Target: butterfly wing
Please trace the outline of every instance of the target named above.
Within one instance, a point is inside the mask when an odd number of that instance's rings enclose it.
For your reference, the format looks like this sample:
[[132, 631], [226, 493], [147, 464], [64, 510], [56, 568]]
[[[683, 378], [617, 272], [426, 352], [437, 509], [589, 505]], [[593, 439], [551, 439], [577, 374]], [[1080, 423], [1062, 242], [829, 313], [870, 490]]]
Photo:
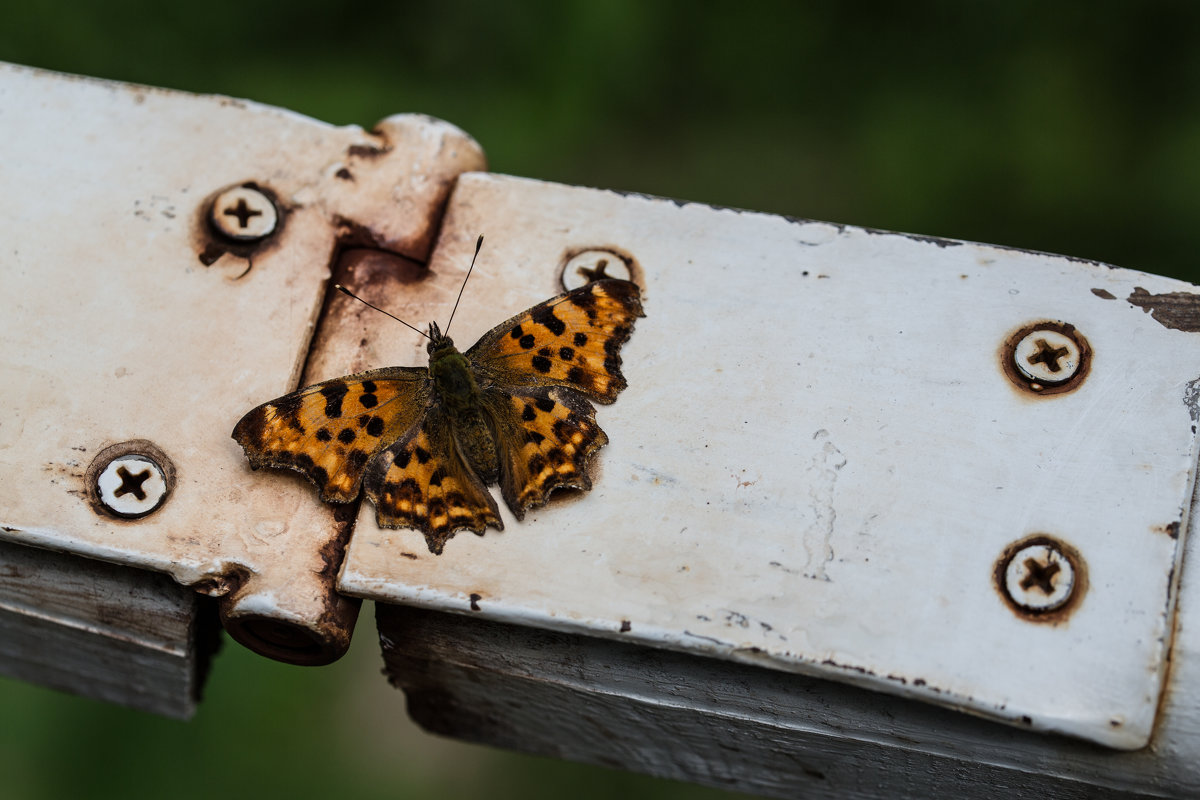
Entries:
[[366, 372], [320, 383], [284, 396], [251, 410], [237, 424], [231, 436], [243, 446], [252, 468], [267, 467], [288, 468], [302, 473], [317, 485], [323, 501], [345, 503], [357, 497], [364, 469], [372, 457], [406, 433], [426, 411], [430, 393], [427, 369], [395, 367]]
[[628, 281], [605, 278], [544, 302], [506, 321], [483, 336], [465, 355], [476, 370], [481, 383], [506, 388], [524, 386], [563, 386], [575, 389], [602, 403], [612, 403], [627, 383], [621, 371], [620, 348], [630, 336], [636, 317], [644, 316], [637, 285]]
[[607, 436], [595, 421], [595, 409], [579, 393], [562, 387], [526, 387], [510, 393], [497, 390], [485, 392], [483, 402], [495, 424], [500, 442], [500, 485], [503, 498], [518, 519], [523, 519], [526, 508], [544, 504], [550, 492], [557, 488], [572, 487], [586, 490], [591, 488], [591, 479], [587, 472], [587, 464], [593, 452], [607, 443]]
[[380, 527], [410, 527], [422, 531], [432, 554], [440, 554], [446, 541], [459, 529], [469, 529], [481, 535], [488, 525], [503, 530], [496, 503], [484, 485], [464, 461], [454, 440], [449, 418], [443, 408], [434, 405], [423, 418], [368, 466], [364, 482], [366, 493], [376, 507], [377, 521]]
[[610, 404], [627, 384], [621, 372], [620, 347], [629, 339], [636, 318], [643, 315], [638, 286], [628, 281], [608, 279], [597, 281], [540, 304], [494, 328], [466, 353], [480, 380], [482, 401], [495, 427], [500, 451], [500, 487], [506, 503], [520, 519], [528, 508], [543, 504], [553, 489], [567, 487], [590, 489], [591, 481], [586, 468], [592, 454], [608, 441], [595, 419], [595, 410], [584, 396]]

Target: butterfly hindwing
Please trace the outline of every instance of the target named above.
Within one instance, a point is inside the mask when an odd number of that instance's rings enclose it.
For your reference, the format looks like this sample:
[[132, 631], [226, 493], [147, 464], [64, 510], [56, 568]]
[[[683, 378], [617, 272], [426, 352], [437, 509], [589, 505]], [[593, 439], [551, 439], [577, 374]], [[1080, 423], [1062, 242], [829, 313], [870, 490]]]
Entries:
[[372, 371], [320, 383], [260, 405], [241, 418], [232, 435], [243, 447], [252, 467], [279, 467], [300, 471], [319, 487], [321, 500], [346, 503], [357, 497], [364, 468], [373, 456], [404, 433], [424, 411], [430, 396], [426, 369], [394, 367]]
[[488, 332], [465, 354], [486, 382], [502, 387], [531, 386], [566, 386], [578, 389], [599, 402], [612, 403], [627, 383], [621, 371], [620, 348], [630, 336], [635, 319], [643, 315], [638, 287], [630, 281], [607, 279], [594, 282], [544, 302], [510, 319]]
[[527, 508], [544, 504], [553, 489], [570, 487], [587, 490], [592, 487], [587, 465], [592, 453], [607, 442], [607, 436], [596, 422], [594, 408], [575, 390], [557, 387], [525, 387], [509, 391], [492, 390], [484, 395], [483, 402], [495, 422], [500, 446], [500, 485], [503, 498], [518, 519], [522, 519]]
[[503, 529], [495, 501], [480, 480], [465, 463], [454, 440], [449, 418], [443, 409], [435, 406], [415, 425], [368, 466], [364, 482], [366, 493], [376, 507], [377, 522], [381, 528], [412, 527], [424, 533], [431, 552], [438, 554], [455, 531], [464, 528], [481, 534], [487, 526]]

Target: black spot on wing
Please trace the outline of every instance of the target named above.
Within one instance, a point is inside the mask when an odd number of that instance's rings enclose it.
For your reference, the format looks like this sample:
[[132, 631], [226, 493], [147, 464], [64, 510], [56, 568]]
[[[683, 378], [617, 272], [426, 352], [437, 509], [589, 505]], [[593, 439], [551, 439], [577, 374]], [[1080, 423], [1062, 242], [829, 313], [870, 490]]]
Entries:
[[535, 343], [535, 337], [531, 334], [525, 334], [519, 338], [519, 345], [525, 349], [531, 349]]
[[384, 423], [383, 419], [377, 416], [372, 416], [369, 420], [366, 426], [366, 430], [368, 434], [374, 437], [380, 437], [384, 430]]
[[325, 397], [326, 401], [324, 412], [326, 416], [332, 419], [340, 418], [342, 411], [342, 403], [347, 391], [345, 384], [334, 384], [323, 387], [320, 391], [320, 394]]
[[554, 400], [546, 396], [536, 398], [535, 403], [536, 407], [540, 410], [547, 413], [553, 410], [556, 404]]
[[575, 332], [573, 341], [576, 347], [584, 347], [588, 341], [588, 337], [586, 333], [580, 332]]
[[337, 439], [344, 444], [350, 444], [355, 440], [356, 436], [355, 432], [349, 428], [344, 428], [339, 433]]
[[533, 357], [531, 363], [534, 369], [544, 374], [549, 372], [552, 366], [550, 360], [540, 355]]
[[578, 293], [571, 298], [571, 302], [577, 307], [584, 311], [589, 320], [594, 320], [597, 314], [596, 307], [596, 298], [594, 293], [588, 291]]
[[560, 441], [568, 441], [572, 432], [572, 428], [565, 421], [560, 419], [555, 421], [552, 427], [553, 432], [556, 438]]
[[317, 432], [315, 436], [319, 441], [324, 442], [328, 442], [332, 440], [332, 435], [326, 428], [322, 427]]
[[562, 335], [566, 329], [565, 323], [554, 315], [553, 308], [548, 306], [537, 309], [531, 316], [532, 321], [545, 327], [557, 336]]
[[523, 409], [521, 417], [526, 421], [533, 421], [536, 417], [536, 413], [532, 405], [526, 404]]
[[360, 404], [365, 408], [372, 408], [378, 404], [378, 399], [376, 395], [372, 393], [365, 393], [359, 397]]

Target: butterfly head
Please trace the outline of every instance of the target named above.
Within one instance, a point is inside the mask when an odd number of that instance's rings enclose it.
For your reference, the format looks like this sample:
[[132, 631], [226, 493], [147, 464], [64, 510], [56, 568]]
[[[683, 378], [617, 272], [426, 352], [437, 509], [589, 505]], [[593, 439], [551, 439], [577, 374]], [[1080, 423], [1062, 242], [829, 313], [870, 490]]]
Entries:
[[443, 333], [436, 322], [429, 323], [428, 335], [429, 341], [427, 345], [427, 352], [432, 356], [436, 351], [454, 350], [453, 341]]

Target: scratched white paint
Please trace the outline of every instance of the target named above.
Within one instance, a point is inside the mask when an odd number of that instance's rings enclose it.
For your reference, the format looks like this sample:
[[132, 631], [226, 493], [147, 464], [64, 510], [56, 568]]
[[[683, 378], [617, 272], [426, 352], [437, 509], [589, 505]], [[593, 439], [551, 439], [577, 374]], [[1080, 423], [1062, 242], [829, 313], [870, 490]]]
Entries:
[[[321, 304], [338, 233], [345, 221], [371, 232], [381, 248], [424, 259], [448, 184], [459, 172], [484, 166], [479, 147], [456, 127], [424, 117], [391, 116], [371, 135], [356, 127], [336, 128], [292, 113], [228, 98], [205, 97], [0, 65], [0, 297], [4, 298], [0, 376], [6, 410], [0, 421], [0, 538], [165, 572], [227, 599], [226, 611], [301, 620], [318, 636], [347, 636], [354, 616], [330, 607], [331, 581], [318, 550], [331, 537], [332, 515], [297, 476], [251, 471], [230, 432], [242, 413], [295, 387]], [[162, 449], [178, 468], [178, 483], [163, 507], [139, 521], [121, 521], [95, 513], [86, 500], [82, 473], [105, 445], [146, 438]], [[270, 244], [247, 258], [227, 253], [207, 267], [202, 261], [208, 199], [247, 180], [274, 192], [288, 211]]]
[[[381, 600], [466, 612], [474, 593], [481, 613], [493, 618], [628, 640], [830, 677], [1128, 749], [1144, 746], [1153, 725], [1170, 639], [1178, 541], [1166, 532], [1189, 508], [1196, 453], [1187, 385], [1200, 374], [1200, 338], [1164, 327], [1124, 299], [1140, 286], [1152, 293], [1188, 290], [1177, 281], [1065, 258], [966, 243], [940, 241], [497, 176], [471, 175], [460, 178], [431, 268], [451, 287], [465, 271], [477, 233], [488, 235], [455, 323], [454, 338], [464, 347], [503, 318], [555, 293], [557, 269], [571, 250], [613, 246], [635, 257], [647, 308], [623, 354], [629, 388], [597, 417], [609, 436], [591, 493], [562, 498], [516, 522], [502, 505], [505, 532], [461, 533], [435, 558], [416, 532], [377, 529], [369, 506], [361, 514], [338, 584], [343, 591]], [[1077, 549], [1085, 562], [1087, 590], [1068, 620], [1056, 625], [1018, 619], [995, 590], [992, 573], [1006, 546], [1034, 534], [1049, 534]], [[1033, 398], [1016, 389], [998, 366], [999, 346], [1012, 332], [1040, 318], [1075, 324], [1095, 351], [1090, 375], [1076, 392]], [[389, 363], [413, 363], [416, 346], [381, 318], [379, 339], [394, 342]]]

